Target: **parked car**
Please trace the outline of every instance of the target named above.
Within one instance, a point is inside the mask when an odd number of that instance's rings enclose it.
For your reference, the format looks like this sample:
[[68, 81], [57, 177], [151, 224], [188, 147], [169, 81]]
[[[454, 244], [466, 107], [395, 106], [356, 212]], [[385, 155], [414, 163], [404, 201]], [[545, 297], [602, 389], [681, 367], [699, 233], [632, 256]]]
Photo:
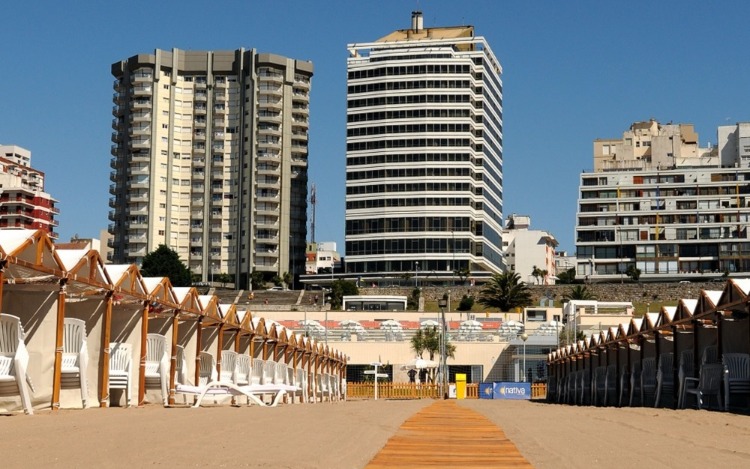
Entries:
[[276, 286], [266, 289], [266, 291], [284, 291], [285, 289], [281, 286]]

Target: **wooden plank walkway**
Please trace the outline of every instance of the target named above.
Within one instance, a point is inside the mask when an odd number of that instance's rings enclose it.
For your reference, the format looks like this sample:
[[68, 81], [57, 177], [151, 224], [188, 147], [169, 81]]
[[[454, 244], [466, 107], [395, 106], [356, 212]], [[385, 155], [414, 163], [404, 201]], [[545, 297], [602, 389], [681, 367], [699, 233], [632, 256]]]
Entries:
[[461, 406], [453, 400], [440, 400], [409, 417], [365, 468], [369, 469], [402, 467], [509, 468], [532, 468], [531, 464], [523, 457], [515, 446], [498, 427], [481, 414]]

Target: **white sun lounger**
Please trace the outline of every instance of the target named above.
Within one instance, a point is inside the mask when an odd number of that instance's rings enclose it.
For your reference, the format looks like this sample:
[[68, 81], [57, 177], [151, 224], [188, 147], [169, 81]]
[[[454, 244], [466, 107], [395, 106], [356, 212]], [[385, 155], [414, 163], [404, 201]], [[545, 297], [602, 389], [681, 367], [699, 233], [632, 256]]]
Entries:
[[[217, 397], [224, 396], [245, 396], [251, 401], [261, 406], [268, 407], [276, 407], [287, 392], [294, 392], [298, 390], [296, 386], [267, 384], [259, 384], [244, 386], [239, 386], [231, 382], [221, 381], [212, 381], [202, 386], [181, 385], [177, 386], [176, 392], [180, 393], [198, 395], [195, 404], [191, 407], [195, 408], [200, 407], [203, 398], [207, 396]], [[263, 396], [271, 394], [274, 398], [268, 403], [263, 400]]]

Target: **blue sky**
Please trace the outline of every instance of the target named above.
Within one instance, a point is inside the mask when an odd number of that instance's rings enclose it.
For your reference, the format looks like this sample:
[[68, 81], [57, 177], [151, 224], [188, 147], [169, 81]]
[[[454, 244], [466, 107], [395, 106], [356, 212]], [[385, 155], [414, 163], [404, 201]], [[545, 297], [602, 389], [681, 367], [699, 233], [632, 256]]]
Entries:
[[316, 240], [334, 240], [344, 250], [344, 209], [346, 62], [348, 43], [373, 41], [394, 30], [409, 27], [411, 10], [423, 10], [425, 27], [473, 24], [477, 34], [485, 37], [504, 67], [504, 211], [532, 216], [532, 228], [548, 230], [560, 240], [560, 248], [574, 251], [574, 231], [579, 173], [592, 168], [592, 140], [619, 136], [632, 122], [652, 118], [665, 122], [694, 123], [702, 145], [716, 141], [716, 126], [750, 120], [750, 1], [658, 1], [454, 1], [432, 0], [233, 1], [25, 2], [11, 0], [2, 7], [3, 37], [0, 41], [0, 143], [20, 145], [32, 151], [32, 166], [47, 173], [46, 190], [58, 199], [60, 241], [74, 236], [95, 237], [107, 226], [112, 96], [111, 64], [139, 53], [151, 53], [155, 49], [229, 50], [244, 47], [314, 62], [315, 72], [311, 91], [310, 178], [318, 188]]

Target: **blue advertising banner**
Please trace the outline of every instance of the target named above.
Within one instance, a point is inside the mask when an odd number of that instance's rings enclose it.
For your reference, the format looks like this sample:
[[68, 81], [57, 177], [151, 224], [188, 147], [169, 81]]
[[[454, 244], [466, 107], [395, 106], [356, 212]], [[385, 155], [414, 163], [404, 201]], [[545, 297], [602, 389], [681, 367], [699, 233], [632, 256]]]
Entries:
[[493, 383], [479, 383], [478, 391], [478, 395], [480, 399], [493, 399], [494, 391], [493, 387]]
[[493, 399], [531, 399], [531, 383], [501, 382], [495, 382], [493, 385]]

